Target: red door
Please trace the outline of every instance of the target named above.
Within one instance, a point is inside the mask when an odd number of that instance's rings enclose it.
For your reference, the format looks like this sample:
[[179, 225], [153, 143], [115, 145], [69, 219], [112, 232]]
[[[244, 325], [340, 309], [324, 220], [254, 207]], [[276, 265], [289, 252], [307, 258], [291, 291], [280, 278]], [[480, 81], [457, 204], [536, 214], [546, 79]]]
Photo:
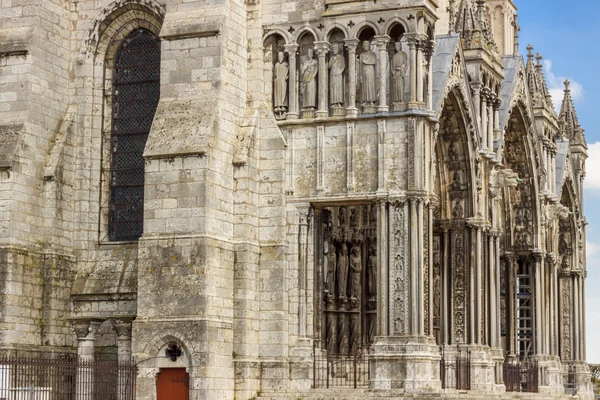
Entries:
[[157, 379], [157, 400], [189, 400], [189, 376], [185, 369], [186, 368], [170, 368], [166, 369], [161, 369]]

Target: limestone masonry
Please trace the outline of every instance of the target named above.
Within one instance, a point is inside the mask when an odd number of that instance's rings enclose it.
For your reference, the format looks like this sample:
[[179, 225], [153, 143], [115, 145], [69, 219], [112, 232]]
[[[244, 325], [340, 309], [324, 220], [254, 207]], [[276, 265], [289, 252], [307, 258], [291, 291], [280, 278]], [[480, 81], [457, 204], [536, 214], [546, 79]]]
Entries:
[[493, 398], [561, 399], [578, 390], [580, 399], [593, 399], [585, 346], [586, 223], [582, 196], [587, 147], [567, 83], [560, 113], [554, 111], [538, 53], [529, 45], [526, 60], [519, 53], [517, 5], [510, 0], [6, 0], [0, 4], [0, 350], [78, 354], [83, 360], [136, 360], [139, 369], [135, 391], [138, 400], [161, 399], [161, 375], [168, 369], [179, 368], [190, 399], [423, 398]]

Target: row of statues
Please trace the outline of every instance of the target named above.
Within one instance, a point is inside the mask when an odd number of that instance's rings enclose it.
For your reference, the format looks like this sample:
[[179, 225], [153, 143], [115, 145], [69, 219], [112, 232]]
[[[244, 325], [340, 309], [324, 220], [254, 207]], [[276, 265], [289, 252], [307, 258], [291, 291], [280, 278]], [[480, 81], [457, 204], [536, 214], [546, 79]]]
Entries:
[[[374, 110], [377, 99], [377, 84], [376, 71], [377, 57], [369, 41], [362, 41], [363, 50], [357, 58], [358, 74], [357, 85], [360, 89], [360, 102], [364, 110]], [[334, 42], [331, 46], [331, 54], [327, 66], [329, 73], [329, 102], [332, 109], [342, 110], [345, 102], [345, 82], [346, 60], [343, 54], [343, 47]], [[314, 49], [309, 48], [305, 59], [300, 66], [300, 91], [303, 110], [314, 110], [317, 106], [317, 79], [319, 72], [318, 62], [314, 56]], [[288, 107], [288, 92], [289, 66], [285, 58], [284, 52], [280, 51], [274, 69], [274, 111], [279, 118], [284, 117]], [[407, 54], [403, 51], [401, 42], [395, 42], [395, 53], [391, 59], [392, 77], [391, 95], [393, 103], [404, 103], [405, 79], [408, 61]]]

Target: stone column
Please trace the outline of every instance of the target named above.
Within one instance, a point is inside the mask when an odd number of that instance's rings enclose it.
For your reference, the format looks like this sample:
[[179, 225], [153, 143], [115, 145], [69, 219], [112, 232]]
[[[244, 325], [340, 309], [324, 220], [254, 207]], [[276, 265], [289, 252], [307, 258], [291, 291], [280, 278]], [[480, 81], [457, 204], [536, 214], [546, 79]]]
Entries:
[[497, 347], [501, 347], [501, 328], [502, 324], [501, 319], [501, 313], [500, 309], [501, 305], [501, 276], [500, 243], [500, 234], [498, 231], [494, 237], [495, 255], [495, 273], [496, 289], [495, 298], [496, 306], [495, 304], [496, 314], [496, 323], [497, 329], [494, 333]]
[[410, 98], [408, 108], [416, 108], [417, 104], [417, 52], [416, 48], [417, 44], [417, 41], [414, 35], [410, 36], [406, 35], [409, 49], [410, 74], [409, 78], [410, 84]]
[[[496, 97], [496, 101], [494, 103], [494, 137], [498, 138], [501, 136], [500, 123], [499, 110], [502, 103], [501, 99]], [[493, 144], [492, 142], [492, 146], [493, 148]]]
[[348, 106], [346, 110], [346, 115], [350, 117], [356, 117], [358, 114], [358, 110], [356, 106], [357, 77], [356, 72], [356, 51], [359, 43], [359, 39], [346, 39], [345, 44], [348, 51], [348, 71], [349, 75], [348, 92]]
[[473, 100], [475, 111], [474, 109], [474, 114], [476, 118], [477, 125], [478, 127], [480, 132], [482, 131], [481, 120], [481, 112], [480, 114], [481, 106], [481, 83], [471, 83], [471, 88], [473, 95]]
[[418, 40], [416, 44], [417, 49], [416, 60], [416, 81], [417, 89], [416, 87], [417, 92], [416, 101], [419, 103], [423, 103], [424, 99], [424, 93], [423, 70], [423, 44], [422, 40]]
[[574, 318], [573, 341], [572, 339], [573, 347], [573, 360], [579, 360], [581, 359], [579, 350], [580, 346], [580, 321], [579, 282], [579, 277], [575, 272], [572, 277], [573, 285], [573, 314]]
[[441, 329], [443, 336], [442, 344], [447, 345], [449, 344], [450, 334], [450, 324], [448, 318], [450, 307], [450, 297], [448, 291], [450, 267], [450, 241], [449, 228], [445, 225], [443, 233], [443, 248], [442, 252], [443, 256], [442, 277], [441, 303], [442, 303]]
[[540, 253], [533, 253], [535, 277], [534, 280], [534, 310], [534, 336], [535, 354], [538, 355], [543, 354], [543, 342], [542, 311], [543, 304], [542, 303], [541, 286], [543, 281], [541, 277], [542, 275], [542, 258]]
[[497, 320], [496, 312], [499, 303], [496, 301], [497, 295], [496, 296], [497, 289], [495, 275], [495, 243], [494, 245], [495, 235], [489, 235], [488, 240], [488, 257], [489, 263], [488, 268], [489, 284], [490, 282], [488, 299], [490, 307], [489, 308], [489, 326], [490, 330], [489, 337], [489, 344], [492, 348], [499, 347], [496, 341], [496, 333], [498, 329], [496, 324]]
[[298, 45], [294, 44], [290, 44], [285, 46], [285, 50], [288, 54], [289, 74], [289, 78], [288, 84], [289, 86], [288, 91], [289, 109], [288, 107], [287, 119], [298, 119], [299, 115], [298, 108], [297, 76], [297, 71], [296, 58], [298, 47]]
[[315, 42], [315, 48], [318, 58], [318, 108], [316, 112], [316, 117], [319, 118], [329, 117], [328, 98], [328, 69], [326, 57], [329, 50], [329, 44], [324, 41]]
[[379, 35], [374, 38], [376, 41], [379, 52], [379, 70], [380, 74], [379, 79], [379, 97], [378, 101], [377, 112], [386, 112], [390, 110], [387, 104], [387, 92], [388, 74], [389, 56], [387, 48], [390, 38], [388, 35]]
[[481, 105], [481, 109], [480, 113], [481, 117], [481, 140], [482, 150], [489, 149], [487, 141], [488, 137], [487, 133], [488, 127], [488, 120], [487, 115], [488, 111], [487, 100], [489, 92], [487, 88], [482, 88]]
[[299, 224], [299, 244], [298, 249], [299, 253], [298, 262], [298, 316], [298, 337], [306, 337], [307, 317], [307, 297], [306, 293], [307, 285], [307, 249], [308, 229], [310, 214], [310, 210], [308, 206], [302, 206], [298, 208]]
[[495, 94], [491, 91], [488, 97], [488, 132], [487, 130], [488, 137], [487, 142], [490, 153], [494, 148], [494, 109], [493, 109], [495, 101]]
[[378, 204], [377, 227], [377, 244], [378, 248], [377, 257], [378, 268], [377, 277], [377, 306], [377, 320], [378, 322], [377, 335], [382, 336], [386, 336], [389, 334], [388, 329], [388, 317], [389, 313], [388, 294], [389, 267], [388, 266], [388, 241], [391, 239], [389, 235], [387, 202], [381, 199]]
[[515, 290], [516, 280], [514, 263], [515, 261], [514, 255], [505, 253], [506, 271], [506, 282], [507, 288], [506, 293], [507, 299], [506, 297], [507, 333], [507, 340], [506, 338], [507, 350], [509, 356], [512, 360], [516, 360], [517, 354], [516, 349], [516, 329], [515, 324], [516, 314], [516, 295]]
[[94, 400], [94, 372], [92, 363], [94, 360], [94, 351], [95, 335], [102, 324], [103, 320], [91, 319], [75, 319], [70, 321], [77, 338], [77, 353], [79, 361], [77, 373], [76, 396], [76, 400]]
[[[132, 347], [131, 349], [132, 341], [131, 333], [132, 331], [132, 322], [135, 317], [123, 317], [125, 318], [111, 319], [110, 321], [116, 333], [117, 337], [118, 361], [124, 364], [122, 367], [126, 368], [128, 363], [132, 363]], [[117, 386], [117, 390], [118, 400], [130, 400], [132, 397], [132, 393], [133, 387], [128, 380], [130, 377], [127, 370], [119, 370]]]
[[556, 350], [557, 348], [555, 341], [556, 339], [556, 327], [555, 323], [556, 309], [556, 264], [552, 255], [548, 253], [547, 257], [547, 261], [549, 268], [549, 325], [550, 345], [549, 352], [552, 356], [557, 354]]

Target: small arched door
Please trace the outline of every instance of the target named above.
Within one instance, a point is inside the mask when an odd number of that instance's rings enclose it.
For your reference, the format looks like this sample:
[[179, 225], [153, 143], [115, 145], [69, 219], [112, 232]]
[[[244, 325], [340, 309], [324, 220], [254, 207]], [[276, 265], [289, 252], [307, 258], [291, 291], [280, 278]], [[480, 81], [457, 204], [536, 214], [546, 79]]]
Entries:
[[157, 379], [157, 400], [189, 400], [189, 374], [187, 373], [185, 368], [166, 368], [160, 370]]

